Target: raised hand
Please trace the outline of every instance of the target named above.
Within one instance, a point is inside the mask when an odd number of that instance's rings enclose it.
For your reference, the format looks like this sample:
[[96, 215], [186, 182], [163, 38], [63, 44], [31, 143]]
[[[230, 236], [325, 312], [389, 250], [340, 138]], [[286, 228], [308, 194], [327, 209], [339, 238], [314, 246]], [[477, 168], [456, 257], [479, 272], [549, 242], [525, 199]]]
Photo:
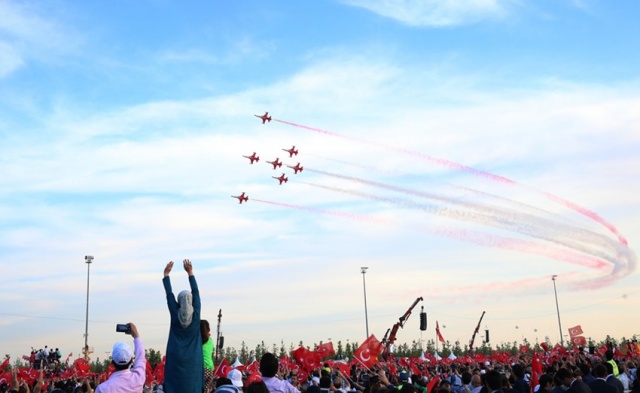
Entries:
[[164, 270], [164, 275], [165, 277], [169, 276], [170, 273], [172, 269], [174, 262], [172, 261], [170, 261], [166, 266]]
[[183, 263], [184, 269], [187, 272], [189, 276], [193, 275], [193, 267], [191, 261], [188, 259], [184, 259]]

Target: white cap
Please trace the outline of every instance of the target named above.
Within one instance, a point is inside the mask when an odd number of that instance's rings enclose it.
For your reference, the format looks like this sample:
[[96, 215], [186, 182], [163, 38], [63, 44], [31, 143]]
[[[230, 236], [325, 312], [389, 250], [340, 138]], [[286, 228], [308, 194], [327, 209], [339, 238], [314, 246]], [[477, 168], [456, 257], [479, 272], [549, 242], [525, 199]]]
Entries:
[[117, 342], [113, 344], [112, 353], [112, 359], [114, 363], [120, 365], [124, 365], [128, 364], [131, 360], [133, 356], [132, 350], [130, 346], [126, 343], [122, 342]]
[[232, 369], [227, 375], [227, 376], [231, 381], [233, 385], [239, 388], [243, 387], [242, 375], [241, 371], [240, 371], [236, 369]]

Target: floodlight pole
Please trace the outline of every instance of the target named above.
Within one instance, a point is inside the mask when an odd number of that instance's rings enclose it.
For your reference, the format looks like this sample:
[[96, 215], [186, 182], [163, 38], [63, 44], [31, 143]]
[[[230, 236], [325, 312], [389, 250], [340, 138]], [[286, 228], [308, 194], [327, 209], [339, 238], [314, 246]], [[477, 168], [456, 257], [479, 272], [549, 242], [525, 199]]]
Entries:
[[369, 337], [368, 322], [367, 303], [366, 292], [366, 286], [365, 277], [366, 271], [369, 267], [361, 267], [361, 271], [363, 278], [364, 299], [365, 315], [366, 334], [366, 338], [368, 338]]
[[87, 265], [87, 289], [86, 308], [85, 331], [84, 337], [85, 339], [84, 349], [83, 351], [85, 360], [88, 360], [89, 353], [88, 340], [88, 324], [89, 302], [89, 285], [90, 269], [90, 265], [94, 257], [89, 255], [85, 256], [85, 261]]
[[562, 346], [564, 346], [564, 342], [563, 340], [561, 323], [560, 314], [558, 303], [558, 300], [556, 286], [556, 279], [557, 275], [553, 275], [552, 278], [554, 288], [555, 300], [556, 304], [558, 321], [560, 337], [560, 342]]

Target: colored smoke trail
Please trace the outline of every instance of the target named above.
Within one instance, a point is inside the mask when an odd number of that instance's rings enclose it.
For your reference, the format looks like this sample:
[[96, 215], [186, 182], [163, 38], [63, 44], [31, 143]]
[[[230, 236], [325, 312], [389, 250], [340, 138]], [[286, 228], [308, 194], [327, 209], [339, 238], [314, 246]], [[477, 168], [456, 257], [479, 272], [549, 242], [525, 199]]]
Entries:
[[[484, 246], [493, 247], [532, 254], [538, 255], [561, 261], [586, 267], [597, 270], [605, 270], [611, 263], [595, 257], [583, 254], [526, 240], [487, 234], [480, 232], [468, 230], [457, 230], [443, 229], [429, 230], [421, 228], [430, 233], [443, 237], [451, 238]], [[411, 208], [416, 208], [438, 214], [438, 208], [431, 209], [429, 205], [420, 205], [391, 198], [383, 197], [358, 191], [328, 186], [307, 182], [299, 182], [301, 183], [320, 188], [352, 195]], [[459, 216], [454, 218], [481, 223], [486, 225], [487, 223], [477, 219], [470, 219]], [[575, 250], [586, 254], [585, 250], [577, 249]], [[577, 248], [562, 244], [566, 247], [575, 249]]]
[[523, 185], [511, 179], [467, 166], [445, 159], [435, 157], [408, 149], [389, 146], [361, 138], [353, 137], [329, 131], [298, 124], [278, 119], [274, 119], [274, 121], [326, 135], [364, 143], [392, 150], [417, 157], [451, 169], [460, 170], [482, 178], [486, 178], [499, 183], [518, 186], [536, 193], [554, 202], [564, 206], [602, 225], [617, 236], [619, 242], [627, 246], [628, 242], [624, 236], [619, 232], [615, 226], [607, 221], [596, 213], [570, 201], [547, 192]]
[[305, 211], [337, 217], [364, 222], [372, 222], [384, 224], [389, 224], [388, 220], [381, 219], [369, 216], [355, 214], [337, 211], [327, 210], [304, 206], [284, 203], [264, 200], [256, 199], [250, 199], [254, 202], [257, 202], [282, 207]]
[[396, 186], [355, 177], [307, 168], [308, 171], [396, 192], [460, 206], [471, 211], [453, 210], [449, 208], [406, 202], [402, 202], [403, 206], [425, 210], [434, 214], [456, 219], [464, 220], [524, 234], [525, 235], [542, 239], [606, 258], [608, 256], [600, 252], [600, 248], [611, 248], [616, 251], [620, 248], [618, 244], [605, 237], [593, 232], [579, 228], [572, 227], [552, 220], [509, 209], [457, 200], [449, 196], [417, 191]]

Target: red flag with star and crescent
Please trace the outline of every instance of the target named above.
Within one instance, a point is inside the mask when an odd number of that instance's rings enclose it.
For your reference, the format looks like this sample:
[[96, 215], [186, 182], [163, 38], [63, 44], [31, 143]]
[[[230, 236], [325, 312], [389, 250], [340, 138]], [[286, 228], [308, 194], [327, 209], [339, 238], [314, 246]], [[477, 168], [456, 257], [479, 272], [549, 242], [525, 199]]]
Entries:
[[218, 377], [218, 378], [222, 377], [226, 377], [231, 368], [230, 368], [228, 360], [225, 357], [215, 369], [214, 372], [214, 378]]
[[329, 343], [323, 343], [318, 345], [316, 349], [316, 352], [319, 357], [320, 360], [324, 359], [335, 354], [335, 351], [332, 342], [327, 342]]
[[318, 358], [316, 352], [308, 350], [308, 348], [300, 347], [291, 353], [296, 362], [300, 367], [308, 372], [310, 372], [319, 367], [320, 367], [321, 363]]
[[573, 327], [568, 329], [569, 330], [569, 334], [571, 338], [578, 336], [582, 334], [583, 334], [583, 329], [582, 331], [581, 325], [577, 325]]
[[364, 342], [363, 342], [353, 354], [354, 358], [367, 368], [370, 368], [378, 362], [378, 357], [381, 353], [383, 349], [382, 345], [376, 338], [372, 333]]

